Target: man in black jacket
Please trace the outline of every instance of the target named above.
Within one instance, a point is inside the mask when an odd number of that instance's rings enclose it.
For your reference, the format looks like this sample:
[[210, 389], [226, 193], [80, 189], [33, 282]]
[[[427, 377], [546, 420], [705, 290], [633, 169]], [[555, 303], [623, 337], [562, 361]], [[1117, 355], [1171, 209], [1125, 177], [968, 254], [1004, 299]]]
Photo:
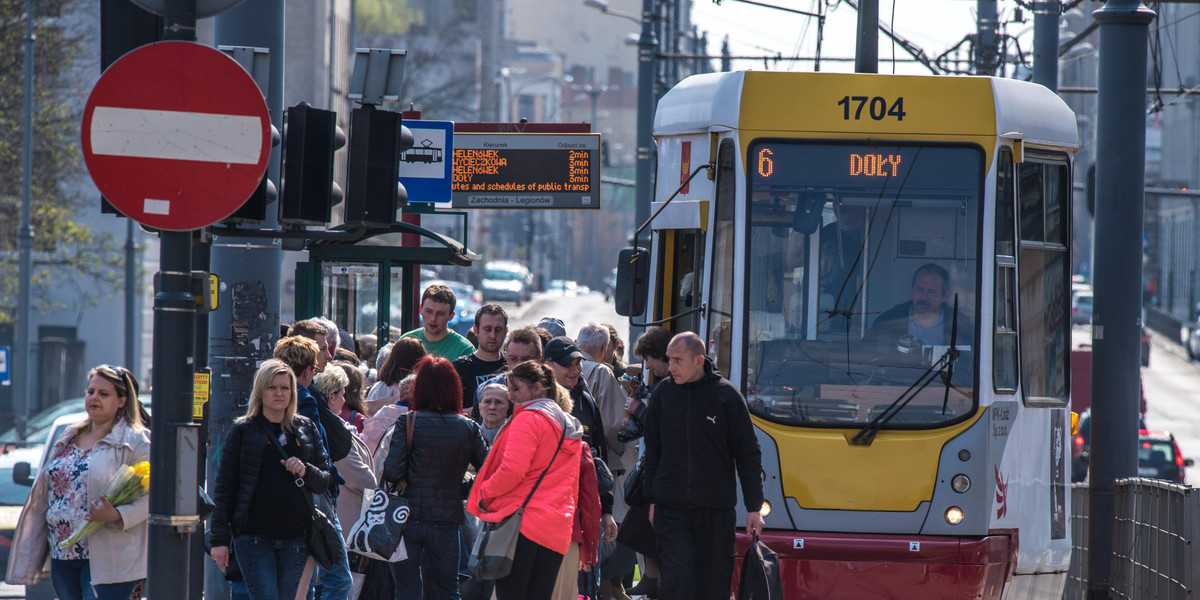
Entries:
[[736, 475], [740, 481], [747, 515], [745, 524], [748, 532], [759, 533], [765, 525], [759, 511], [763, 503], [763, 485], [760, 450], [745, 401], [738, 389], [716, 372], [704, 353], [704, 344], [698, 335], [689, 332], [676, 335], [668, 346], [667, 357], [671, 376], [655, 388], [646, 411], [644, 485], [650, 500], [650, 517], [658, 543], [661, 565], [660, 600], [728, 599], [730, 595], [735, 536]]

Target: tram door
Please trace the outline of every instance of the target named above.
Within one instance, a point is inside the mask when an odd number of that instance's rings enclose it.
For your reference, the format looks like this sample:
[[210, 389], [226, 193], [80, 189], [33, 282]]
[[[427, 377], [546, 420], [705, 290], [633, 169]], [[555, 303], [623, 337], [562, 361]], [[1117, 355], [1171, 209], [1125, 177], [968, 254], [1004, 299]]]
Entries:
[[661, 280], [663, 287], [657, 295], [661, 303], [655, 310], [658, 319], [677, 317], [662, 326], [675, 333], [687, 331], [701, 333], [700, 327], [704, 257], [704, 232], [699, 229], [660, 230], [661, 239], [659, 260], [664, 276]]

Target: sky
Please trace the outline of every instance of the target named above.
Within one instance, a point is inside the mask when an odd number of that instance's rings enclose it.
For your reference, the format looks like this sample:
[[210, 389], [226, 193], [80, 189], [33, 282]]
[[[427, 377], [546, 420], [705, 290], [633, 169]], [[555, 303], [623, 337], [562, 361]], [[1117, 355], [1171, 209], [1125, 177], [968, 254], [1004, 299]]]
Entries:
[[[693, 0], [693, 20], [700, 30], [708, 32], [711, 53], [720, 54], [721, 40], [728, 34], [733, 55], [759, 55], [781, 53], [785, 56], [813, 57], [815, 53], [818, 27], [816, 18], [733, 0]], [[889, 25], [901, 36], [922, 49], [929, 58], [935, 58], [976, 30], [976, 1], [970, 0], [879, 0], [879, 23]], [[826, 16], [821, 55], [825, 58], [854, 58], [858, 14], [850, 5], [833, 0], [754, 0], [760, 3], [814, 13], [822, 3]], [[879, 73], [892, 73], [891, 56], [906, 60], [911, 56], [885, 36], [879, 41]], [[1009, 23], [1004, 30], [1018, 38], [1021, 46], [1027, 53], [1032, 54], [1032, 14], [1025, 10], [1025, 23]], [[769, 65], [772, 70], [813, 70], [813, 62], [782, 61]], [[838, 62], [822, 60], [821, 71], [854, 72], [854, 61]], [[1000, 22], [1011, 21], [1017, 6], [1014, 0], [999, 0]], [[929, 74], [929, 70], [919, 64], [896, 62], [896, 73]], [[734, 63], [734, 69], [764, 69], [764, 62], [759, 60]]]

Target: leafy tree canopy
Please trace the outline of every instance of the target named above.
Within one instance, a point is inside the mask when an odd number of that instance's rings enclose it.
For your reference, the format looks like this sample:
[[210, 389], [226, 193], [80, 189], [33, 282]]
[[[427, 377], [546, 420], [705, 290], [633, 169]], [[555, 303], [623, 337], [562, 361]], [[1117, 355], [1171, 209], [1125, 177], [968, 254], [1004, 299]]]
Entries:
[[[74, 219], [80, 212], [98, 206], [99, 198], [83, 183], [85, 172], [78, 143], [83, 101], [80, 82], [72, 79], [74, 57], [87, 56], [82, 40], [69, 28], [71, 12], [87, 7], [87, 0], [39, 0], [35, 16], [35, 67], [33, 148], [32, 223], [34, 230], [32, 288], [34, 309], [46, 311], [65, 307], [50, 300], [51, 295], [80, 308], [93, 305], [100, 299], [109, 297], [122, 276], [123, 261], [118, 241], [110, 234], [97, 232]], [[0, 0], [0, 325], [15, 321], [19, 286], [19, 233], [22, 190], [22, 161], [24, 126], [24, 72], [25, 0]], [[75, 300], [67, 300], [64, 291], [74, 291]]]
[[409, 9], [407, 0], [355, 0], [355, 9], [356, 28], [359, 34], [406, 34], [411, 26], [422, 24], [424, 20], [422, 14], [418, 11]]

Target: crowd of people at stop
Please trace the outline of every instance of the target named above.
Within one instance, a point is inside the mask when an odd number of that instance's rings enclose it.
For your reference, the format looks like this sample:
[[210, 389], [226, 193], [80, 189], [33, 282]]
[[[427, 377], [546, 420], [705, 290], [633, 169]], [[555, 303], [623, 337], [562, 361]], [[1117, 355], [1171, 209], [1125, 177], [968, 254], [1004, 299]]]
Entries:
[[[762, 478], [760, 451], [742, 394], [716, 371], [699, 336], [653, 327], [640, 336], [632, 352], [643, 364], [623, 364], [624, 344], [613, 326], [589, 323], [570, 338], [562, 321], [548, 316], [537, 325], [510, 329], [504, 307], [489, 303], [478, 310], [468, 339], [446, 327], [457, 303], [451, 289], [433, 284], [421, 296], [422, 327], [377, 344], [373, 335], [355, 340], [328, 318], [303, 320], [287, 326], [269, 359], [258, 367], [245, 411], [222, 440], [207, 539], [211, 559], [226, 575], [234, 600], [373, 599], [626, 600], [633, 596], [668, 599], [729, 598], [733, 566], [737, 485], [740, 481], [748, 531], [761, 532]], [[123, 535], [96, 537], [96, 548], [107, 547], [110, 537], [128, 546], [139, 568], [105, 566], [86, 579], [86, 548], [52, 554], [55, 586], [72, 586], [61, 598], [136, 598], [145, 575], [146, 532], [144, 496], [140, 505], [119, 511], [101, 504], [83, 509]], [[79, 427], [75, 441], [55, 446], [65, 466], [78, 469], [80, 449], [100, 438], [118, 438], [138, 456], [148, 456], [149, 434], [128, 401], [136, 402], [136, 383], [126, 371], [104, 368], [91, 374], [112, 398], [99, 418], [103, 429]], [[398, 492], [408, 503], [401, 561], [382, 561], [348, 550], [350, 529], [361, 516], [365, 490]], [[468, 552], [484, 524], [501, 522], [518, 511], [522, 517], [510, 573], [496, 580], [477, 578], [468, 567]], [[317, 565], [307, 539], [316, 510], [325, 515], [346, 543]], [[41, 563], [19, 562], [20, 581], [36, 582]], [[52, 519], [48, 532], [30, 536], [51, 545], [63, 540]], [[106, 586], [116, 569], [127, 583]], [[629, 485], [641, 491], [626, 499]]]

